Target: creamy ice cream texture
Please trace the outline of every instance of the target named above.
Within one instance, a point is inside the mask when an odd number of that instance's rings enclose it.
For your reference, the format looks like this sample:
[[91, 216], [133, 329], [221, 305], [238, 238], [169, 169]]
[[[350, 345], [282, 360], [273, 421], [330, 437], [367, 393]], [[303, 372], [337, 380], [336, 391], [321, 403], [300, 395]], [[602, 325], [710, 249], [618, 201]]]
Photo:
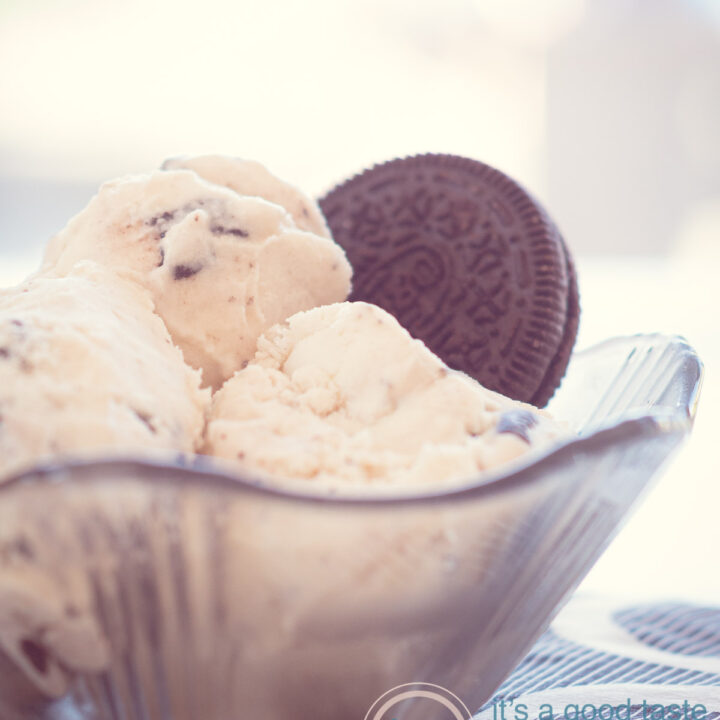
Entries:
[[526, 454], [532, 448], [546, 444], [561, 432], [545, 414], [490, 391], [462, 373], [451, 371], [419, 341], [412, 338], [388, 312], [367, 303], [338, 303], [297, 314], [260, 337], [256, 357], [215, 395], [207, 429], [206, 453], [236, 462], [255, 475], [310, 480], [331, 485], [336, 483], [418, 485], [469, 478]]
[[170, 169], [106, 183], [86, 207], [49, 243], [41, 273], [59, 276], [69, 273], [78, 261], [90, 259], [116, 270], [131, 271], [139, 283], [150, 291], [157, 311], [190, 365], [203, 371], [204, 383], [216, 389], [254, 355], [258, 335], [298, 311], [346, 299], [350, 289], [351, 269], [342, 249], [331, 240], [316, 204], [295, 189], [274, 177], [259, 164], [211, 157], [175, 161], [194, 169]]
[[179, 350], [173, 345], [163, 323], [154, 312], [150, 294], [139, 285], [90, 261], [78, 264], [66, 277], [35, 277], [19, 287], [0, 292], [0, 476], [21, 470], [38, 462], [64, 456], [170, 451], [193, 452], [202, 434], [205, 408], [210, 398], [209, 391], [200, 389], [200, 375], [186, 365]]

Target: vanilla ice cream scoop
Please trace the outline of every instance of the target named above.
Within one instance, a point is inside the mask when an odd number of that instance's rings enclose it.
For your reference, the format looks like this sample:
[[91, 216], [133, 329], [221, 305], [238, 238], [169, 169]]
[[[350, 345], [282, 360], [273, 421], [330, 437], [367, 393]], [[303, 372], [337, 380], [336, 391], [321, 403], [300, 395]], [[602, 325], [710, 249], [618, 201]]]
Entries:
[[565, 433], [547, 415], [528, 405], [524, 405], [487, 390], [466, 375], [451, 370], [381, 308], [365, 303], [340, 303], [300, 313], [261, 336], [255, 358], [216, 394], [209, 419], [205, 452], [234, 461], [255, 474], [315, 481], [332, 485], [361, 484], [424, 485], [468, 478], [519, 457]]
[[216, 388], [253, 356], [260, 333], [298, 311], [346, 299], [350, 289], [351, 269], [342, 249], [326, 236], [299, 229], [291, 214], [281, 205], [210, 183], [191, 170], [169, 170], [107, 182], [87, 206], [49, 244], [40, 274], [59, 276], [66, 275], [79, 260], [90, 259], [116, 270], [132, 271], [137, 282], [150, 290], [156, 309], [188, 363], [202, 371], [205, 384]]
[[[235, 464], [244, 476], [277, 488], [324, 497], [361, 498], [387, 496], [395, 500], [418, 494], [450, 491], [492, 469], [548, 445], [565, 433], [545, 413], [491, 392], [466, 375], [451, 370], [385, 311], [369, 303], [338, 303], [297, 314], [262, 335], [255, 358], [216, 394], [208, 421], [206, 451]], [[352, 674], [358, 681], [348, 692], [374, 696], [372, 673], [393, 678], [426, 643], [451, 644], [458, 631], [458, 618], [477, 617], [477, 587], [494, 581], [490, 559], [502, 558], [513, 535], [508, 531], [538, 498], [530, 485], [520, 495], [491, 494], [478, 512], [477, 502], [426, 504], [370, 503], [358, 523], [352, 503], [300, 504], [248, 493], [240, 513], [224, 525], [237, 550], [234, 561], [240, 572], [227, 584], [242, 602], [247, 619], [233, 628], [249, 658], [272, 658], [272, 666], [315, 688], [320, 667], [328, 689]], [[243, 687], [242, 697], [263, 696], [263, 688]]]
[[205, 411], [209, 402], [209, 390], [200, 390], [200, 374], [187, 366], [155, 312], [148, 290], [94, 263], [84, 261], [62, 278], [36, 277], [18, 287], [0, 292], [0, 479], [42, 461], [62, 457], [130, 453], [134, 455], [160, 451], [193, 452], [202, 434]]

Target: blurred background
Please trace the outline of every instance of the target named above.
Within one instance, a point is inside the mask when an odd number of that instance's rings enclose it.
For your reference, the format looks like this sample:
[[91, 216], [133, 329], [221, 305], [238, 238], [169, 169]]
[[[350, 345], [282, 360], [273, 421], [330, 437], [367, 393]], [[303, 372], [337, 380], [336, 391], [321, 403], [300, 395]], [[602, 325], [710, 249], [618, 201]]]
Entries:
[[457, 153], [483, 160], [516, 177], [547, 204], [577, 258], [584, 310], [579, 347], [618, 334], [659, 331], [683, 334], [695, 345], [709, 368], [694, 437], [673, 462], [661, 482], [585, 583], [585, 589], [624, 594], [684, 597], [720, 603], [720, 463], [717, 457], [720, 349], [720, 2], [716, 0], [323, 0], [306, 1], [166, 0], [0, 0], [0, 286], [17, 282], [38, 263], [43, 243], [85, 204], [103, 179], [152, 169], [169, 155], [217, 152], [260, 159], [276, 173], [316, 195], [367, 165], [396, 156], [429, 151]]

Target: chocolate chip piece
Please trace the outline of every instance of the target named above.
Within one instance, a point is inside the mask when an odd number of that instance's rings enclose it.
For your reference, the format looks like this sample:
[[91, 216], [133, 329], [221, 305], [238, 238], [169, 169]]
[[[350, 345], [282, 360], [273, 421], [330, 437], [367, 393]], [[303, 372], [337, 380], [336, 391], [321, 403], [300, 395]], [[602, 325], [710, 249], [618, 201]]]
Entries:
[[19, 536], [11, 543], [9, 549], [15, 554], [30, 560], [34, 559], [35, 556], [32, 547], [27, 539], [23, 536]]
[[530, 444], [530, 430], [537, 425], [538, 421], [537, 417], [527, 410], [518, 409], [504, 412], [500, 417], [495, 429], [498, 434], [507, 433], [513, 434]]
[[173, 219], [175, 213], [170, 211], [166, 211], [158, 215], [151, 218], [147, 221], [147, 225], [153, 227], [162, 221], [167, 222]]
[[39, 674], [45, 674], [50, 666], [49, 655], [47, 651], [44, 647], [34, 640], [26, 638], [21, 641], [20, 648], [22, 652], [31, 664]]
[[157, 429], [154, 425], [152, 415], [136, 409], [133, 409], [133, 411], [140, 421], [141, 420], [153, 434], [157, 434]]
[[10, 350], [6, 347], [0, 347], [0, 359], [6, 359], [10, 357]]
[[198, 273], [202, 270], [202, 265], [192, 266], [180, 264], [173, 267], [173, 276], [175, 280], [183, 280], [192, 277]]
[[11, 324], [17, 327], [21, 328], [25, 325], [24, 324], [21, 320], [17, 319], [13, 319], [9, 322], [11, 322]]
[[210, 227], [212, 234], [229, 235], [245, 238], [249, 237], [249, 233], [241, 228], [228, 228], [222, 225], [214, 225]]

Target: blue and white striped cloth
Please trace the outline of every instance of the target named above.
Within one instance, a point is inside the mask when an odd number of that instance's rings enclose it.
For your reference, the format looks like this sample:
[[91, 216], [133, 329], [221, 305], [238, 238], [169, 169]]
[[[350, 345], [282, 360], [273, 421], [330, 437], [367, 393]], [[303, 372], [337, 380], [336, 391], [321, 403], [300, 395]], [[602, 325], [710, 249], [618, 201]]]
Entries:
[[577, 596], [562, 612], [549, 630], [491, 700], [477, 715], [478, 720], [720, 720], [720, 608], [710, 608], [678, 603], [665, 603], [637, 605]]

